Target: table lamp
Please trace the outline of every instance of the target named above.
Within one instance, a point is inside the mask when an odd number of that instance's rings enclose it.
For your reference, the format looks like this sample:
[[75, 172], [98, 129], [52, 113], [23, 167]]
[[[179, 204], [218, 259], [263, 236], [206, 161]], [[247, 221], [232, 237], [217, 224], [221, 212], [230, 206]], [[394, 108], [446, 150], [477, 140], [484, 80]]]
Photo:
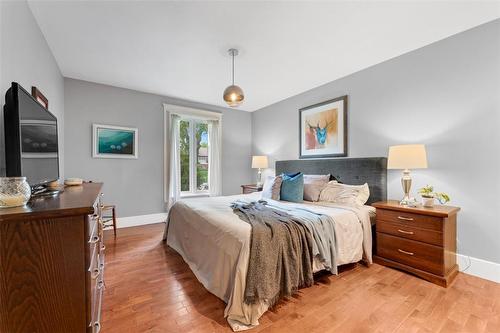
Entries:
[[416, 169], [427, 168], [427, 160], [425, 146], [421, 144], [413, 144], [409, 145], [398, 145], [389, 147], [388, 160], [388, 169], [397, 169], [404, 170], [401, 182], [404, 193], [404, 197], [399, 204], [403, 205], [407, 205], [411, 204], [410, 196], [410, 192], [412, 180], [410, 174], [410, 169]]
[[257, 168], [258, 170], [257, 182], [257, 186], [262, 186], [261, 173], [261, 169], [266, 168], [268, 168], [268, 160], [267, 156], [253, 156], [252, 159], [252, 168]]

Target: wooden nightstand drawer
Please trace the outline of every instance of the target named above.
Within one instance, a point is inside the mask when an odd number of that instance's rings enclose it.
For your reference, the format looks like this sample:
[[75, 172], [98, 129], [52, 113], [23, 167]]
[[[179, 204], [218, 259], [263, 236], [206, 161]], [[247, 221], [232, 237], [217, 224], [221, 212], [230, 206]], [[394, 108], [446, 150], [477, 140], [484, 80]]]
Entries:
[[444, 254], [442, 248], [427, 244], [415, 241], [393, 236], [377, 232], [377, 255], [418, 269], [439, 275], [443, 275], [443, 259]]
[[433, 216], [423, 215], [406, 212], [402, 212], [398, 211], [383, 209], [377, 209], [377, 220], [400, 223], [409, 226], [413, 226], [432, 230], [442, 232], [442, 218]]
[[250, 193], [262, 191], [262, 186], [258, 186], [255, 184], [251, 184], [247, 185], [241, 185], [243, 195], [244, 194], [248, 194]]
[[434, 230], [418, 228], [411, 224], [407, 223], [392, 222], [388, 222], [383, 220], [378, 220], [377, 227], [376, 225], [377, 232], [380, 232], [393, 235], [399, 237], [423, 242], [441, 247], [443, 247], [443, 233]]

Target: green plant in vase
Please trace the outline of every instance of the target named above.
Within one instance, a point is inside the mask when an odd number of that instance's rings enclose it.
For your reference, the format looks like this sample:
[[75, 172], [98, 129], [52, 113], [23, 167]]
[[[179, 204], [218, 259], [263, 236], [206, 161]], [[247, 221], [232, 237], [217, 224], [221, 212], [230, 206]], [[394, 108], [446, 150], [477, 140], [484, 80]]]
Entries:
[[448, 194], [443, 192], [434, 192], [434, 188], [430, 185], [427, 185], [418, 190], [418, 192], [422, 197], [423, 201], [423, 205], [426, 207], [433, 207], [434, 205], [434, 199], [436, 199], [442, 204], [444, 204], [450, 201], [450, 198]]

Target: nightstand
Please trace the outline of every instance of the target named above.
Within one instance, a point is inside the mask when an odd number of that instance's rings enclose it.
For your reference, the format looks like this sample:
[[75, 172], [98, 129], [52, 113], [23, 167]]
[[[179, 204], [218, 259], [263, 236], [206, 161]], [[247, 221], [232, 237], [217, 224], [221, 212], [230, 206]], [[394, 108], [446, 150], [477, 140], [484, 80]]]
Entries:
[[244, 194], [248, 194], [250, 193], [262, 191], [262, 186], [257, 186], [257, 184], [250, 184], [246, 185], [241, 185], [243, 195]]
[[456, 222], [457, 212], [461, 209], [457, 207], [437, 205], [433, 208], [401, 206], [398, 201], [391, 200], [372, 204], [376, 209], [376, 253], [373, 258], [376, 263], [406, 271], [441, 286], [446, 287], [451, 283], [458, 273], [458, 266], [456, 262]]

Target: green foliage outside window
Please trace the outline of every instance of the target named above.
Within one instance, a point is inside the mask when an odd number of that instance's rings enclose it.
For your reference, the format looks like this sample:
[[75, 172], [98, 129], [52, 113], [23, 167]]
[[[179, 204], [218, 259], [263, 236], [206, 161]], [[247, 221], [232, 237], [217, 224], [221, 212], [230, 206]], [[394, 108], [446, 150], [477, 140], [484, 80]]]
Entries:
[[[208, 143], [207, 139], [208, 127], [207, 123], [195, 123], [195, 135], [196, 153], [195, 155], [197, 159], [196, 164], [196, 186], [198, 190], [208, 190], [208, 165], [205, 163], [200, 163], [200, 148], [208, 148]], [[190, 191], [190, 181], [189, 177], [190, 169], [189, 157], [190, 137], [189, 133], [190, 131], [189, 121], [183, 120], [180, 123], [180, 142], [181, 186], [181, 191]]]
[[189, 191], [190, 187], [189, 182], [189, 146], [190, 142], [189, 137], [189, 121], [180, 121], [180, 147], [181, 181], [181, 191]]

